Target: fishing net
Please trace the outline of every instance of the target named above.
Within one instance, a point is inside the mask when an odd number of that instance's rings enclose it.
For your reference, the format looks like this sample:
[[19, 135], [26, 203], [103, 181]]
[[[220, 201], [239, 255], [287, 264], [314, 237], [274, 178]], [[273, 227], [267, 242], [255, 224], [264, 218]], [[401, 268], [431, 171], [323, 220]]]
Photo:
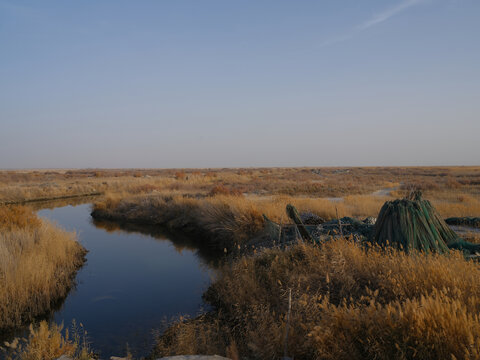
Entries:
[[412, 198], [400, 199], [386, 202], [381, 209], [375, 226], [374, 239], [379, 245], [391, 245], [403, 249], [408, 252], [413, 249], [428, 252], [432, 252], [443, 253], [448, 252], [449, 245], [458, 244], [461, 240], [458, 236], [445, 222], [440, 216], [428, 200], [423, 200], [420, 193], [416, 193]]

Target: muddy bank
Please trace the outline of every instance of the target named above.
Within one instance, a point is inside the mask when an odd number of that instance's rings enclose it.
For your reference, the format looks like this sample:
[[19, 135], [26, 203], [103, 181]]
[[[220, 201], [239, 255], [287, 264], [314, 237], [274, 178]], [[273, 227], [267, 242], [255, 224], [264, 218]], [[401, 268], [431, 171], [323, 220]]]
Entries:
[[480, 218], [478, 217], [450, 217], [445, 220], [446, 223], [450, 225], [459, 226], [465, 226], [480, 229]]
[[97, 196], [103, 195], [103, 193], [101, 192], [90, 192], [92, 193], [87, 193], [67, 195], [48, 197], [29, 199], [10, 201], [0, 202], [0, 205], [20, 205], [33, 203], [50, 202], [58, 200], [66, 200], [80, 198], [96, 197]]

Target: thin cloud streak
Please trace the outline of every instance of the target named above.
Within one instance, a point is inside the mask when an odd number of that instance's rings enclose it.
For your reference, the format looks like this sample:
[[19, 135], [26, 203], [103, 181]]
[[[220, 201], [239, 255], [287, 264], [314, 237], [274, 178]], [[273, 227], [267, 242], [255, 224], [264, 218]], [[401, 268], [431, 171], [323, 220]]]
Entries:
[[352, 30], [348, 33], [331, 38], [326, 40], [320, 44], [320, 47], [323, 47], [342, 42], [350, 39], [357, 34], [374, 26], [384, 22], [404, 11], [408, 9], [421, 3], [425, 2], [425, 0], [404, 0], [396, 6], [388, 9], [382, 12], [375, 15], [370, 19], [359, 25]]
[[393, 8], [391, 8], [386, 10], [376, 15], [369, 20], [365, 22], [358, 27], [359, 30], [364, 30], [369, 28], [373, 26], [386, 21], [396, 15], [404, 11], [409, 8], [424, 2], [424, 0], [405, 0]]

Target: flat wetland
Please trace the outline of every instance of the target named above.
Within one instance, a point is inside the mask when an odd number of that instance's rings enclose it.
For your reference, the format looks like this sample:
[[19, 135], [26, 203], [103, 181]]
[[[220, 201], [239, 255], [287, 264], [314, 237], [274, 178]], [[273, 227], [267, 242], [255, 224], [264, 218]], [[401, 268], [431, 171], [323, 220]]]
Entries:
[[[67, 328], [74, 320], [87, 330], [90, 347], [104, 358], [131, 353], [135, 358], [181, 354], [208, 353], [238, 358], [281, 357], [284, 345], [286, 291], [293, 288], [295, 303], [289, 347], [294, 358], [361, 358], [365, 356], [412, 358], [411, 344], [419, 339], [402, 335], [410, 325], [423, 331], [432, 330], [432, 338], [417, 346], [421, 352], [438, 343], [435, 331], [426, 324], [437, 316], [436, 305], [463, 310], [465, 332], [458, 336], [468, 339], [480, 326], [475, 317], [480, 290], [475, 284], [480, 277], [478, 266], [455, 255], [450, 260], [424, 254], [424, 267], [404, 254], [393, 252], [385, 256], [375, 250], [368, 254], [347, 239], [333, 241], [325, 246], [296, 245], [287, 249], [255, 249], [265, 225], [264, 215], [281, 225], [291, 222], [284, 210], [287, 204], [294, 204], [300, 212], [330, 220], [345, 216], [363, 219], [368, 216], [376, 217], [383, 203], [420, 189], [442, 217], [480, 217], [480, 167], [381, 167], [375, 168], [293, 168], [231, 169], [112, 169], [0, 171], [0, 201], [6, 209], [16, 209], [16, 204], [27, 204], [39, 218], [69, 232], [87, 251], [84, 264], [74, 274], [74, 286], [65, 285], [66, 295], [43, 316], [52, 324], [64, 323]], [[479, 228], [458, 226], [453, 229], [470, 242], [480, 243]], [[425, 309], [423, 325], [412, 325], [404, 314], [413, 314], [417, 305]], [[453, 346], [439, 349], [437, 355], [462, 356], [473, 350]], [[404, 327], [389, 328], [385, 313], [404, 323]], [[14, 236], [25, 226], [20, 223], [1, 230]], [[355, 340], [366, 328], [371, 347]], [[355, 319], [359, 327], [343, 328], [345, 319]], [[467, 280], [462, 280], [455, 270], [471, 272]], [[336, 338], [341, 338], [351, 346], [342, 350]], [[370, 312], [376, 324], [363, 317], [362, 311]], [[386, 272], [396, 268], [397, 277], [389, 278]], [[427, 268], [435, 272], [434, 279], [425, 274]], [[383, 330], [392, 340], [385, 340], [379, 335]], [[28, 324], [27, 320], [18, 330], [19, 335]], [[395, 340], [406, 348], [396, 349]], [[351, 262], [342, 269], [337, 264]], [[451, 331], [444, 325], [444, 335]]]

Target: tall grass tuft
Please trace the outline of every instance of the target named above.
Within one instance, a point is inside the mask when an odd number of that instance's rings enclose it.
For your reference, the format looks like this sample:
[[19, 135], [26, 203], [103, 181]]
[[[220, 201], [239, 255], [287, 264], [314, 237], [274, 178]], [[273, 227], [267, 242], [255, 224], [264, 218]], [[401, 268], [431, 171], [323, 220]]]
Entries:
[[0, 281], [1, 285], [0, 298], [0, 330], [16, 327], [29, 322], [52, 309], [57, 301], [65, 297], [72, 285], [76, 271], [84, 262], [85, 249], [76, 241], [76, 235], [58, 228], [50, 223], [37, 218], [35, 214], [27, 208], [19, 207], [0, 208], [1, 217], [0, 228]]
[[42, 321], [36, 326], [30, 325], [30, 333], [27, 339], [21, 339], [17, 338], [11, 342], [5, 344], [4, 353], [5, 351], [7, 360], [37, 360], [56, 359], [65, 356], [75, 360], [89, 360], [95, 358], [89, 347], [87, 339], [87, 334], [82, 325], [79, 328], [74, 321], [71, 332], [67, 329], [63, 331], [63, 326], [54, 324], [48, 325], [47, 321]]

